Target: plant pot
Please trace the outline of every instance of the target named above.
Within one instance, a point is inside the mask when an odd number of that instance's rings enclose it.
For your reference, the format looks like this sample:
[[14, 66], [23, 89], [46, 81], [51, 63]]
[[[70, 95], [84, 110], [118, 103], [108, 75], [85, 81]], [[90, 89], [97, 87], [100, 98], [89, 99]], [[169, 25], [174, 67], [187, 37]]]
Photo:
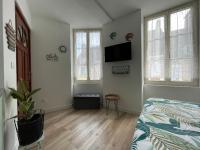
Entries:
[[36, 114], [29, 120], [22, 120], [18, 121], [18, 135], [19, 143], [21, 146], [25, 146], [31, 144], [36, 141], [41, 137], [43, 133], [44, 121], [44, 114]]

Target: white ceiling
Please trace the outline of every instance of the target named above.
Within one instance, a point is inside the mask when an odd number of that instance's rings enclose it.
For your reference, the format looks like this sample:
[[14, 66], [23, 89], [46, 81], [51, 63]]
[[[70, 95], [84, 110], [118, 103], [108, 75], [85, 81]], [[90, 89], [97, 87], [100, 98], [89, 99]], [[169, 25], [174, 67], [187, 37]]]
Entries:
[[[69, 23], [73, 26], [78, 27], [99, 27], [102, 25], [112, 20], [106, 14], [98, 5], [95, 1], [96, 0], [28, 0], [29, 5], [31, 10], [32, 15], [38, 15], [47, 17], [55, 19], [60, 21]], [[180, 4], [190, 1], [191, 0], [97, 0], [100, 4], [108, 13], [113, 19], [115, 19], [119, 17], [124, 16], [138, 9], [142, 9], [142, 12], [145, 16]]]

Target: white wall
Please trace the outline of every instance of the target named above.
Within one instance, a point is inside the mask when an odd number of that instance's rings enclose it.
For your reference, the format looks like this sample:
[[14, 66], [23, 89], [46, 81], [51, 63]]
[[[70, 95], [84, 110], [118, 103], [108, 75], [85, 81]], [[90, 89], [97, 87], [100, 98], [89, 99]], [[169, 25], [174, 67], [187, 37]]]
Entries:
[[3, 126], [4, 118], [3, 113], [4, 115], [3, 109], [2, 105], [3, 107], [3, 97], [1, 92], [2, 92], [0, 88], [0, 150], [3, 150], [4, 149], [3, 145], [4, 141], [4, 127]]
[[[4, 67], [3, 63], [4, 65], [3, 60], [4, 62], [3, 57], [3, 44], [0, 44], [0, 88], [3, 88], [4, 86], [4, 82], [3, 78], [4, 74], [3, 75], [4, 71]], [[3, 23], [4, 22], [0, 21], [0, 43], [3, 43], [3, 38], [2, 33], [3, 29], [2, 31], [3, 27]], [[0, 14], [0, 20], [3, 20], [3, 16], [2, 13], [3, 15], [3, 11], [2, 4], [3, 6], [2, 0], [0, 2], [0, 12], [1, 16]]]
[[[103, 91], [104, 95], [110, 93], [115, 93], [120, 95], [121, 99], [119, 103], [119, 108], [124, 111], [135, 113], [139, 113], [141, 111], [142, 105], [142, 94], [141, 61], [141, 11], [138, 10], [138, 11], [127, 16], [123, 17], [120, 18], [110, 23], [104, 25], [103, 28], [103, 47], [121, 43], [125, 42], [125, 35], [130, 32], [134, 33], [134, 39], [132, 42], [132, 52], [133, 56], [131, 61], [120, 62], [110, 63], [103, 63]], [[130, 74], [128, 75], [113, 75], [112, 72], [112, 66], [116, 66], [117, 65], [130, 65]], [[111, 40], [109, 36], [111, 32], [117, 32], [117, 37], [115, 40]]]
[[[4, 27], [6, 23], [8, 23], [10, 19], [12, 22], [13, 27], [15, 28], [15, 1], [13, 0], [3, 0], [3, 11], [2, 16], [3, 14], [2, 25], [0, 31], [3, 32], [3, 47], [0, 48], [2, 49], [3, 48], [3, 54], [1, 50], [1, 57], [3, 57], [3, 72], [4, 76], [3, 81], [3, 86], [6, 90], [8, 95], [8, 91], [7, 88], [10, 87], [16, 88], [16, 52], [10, 51], [7, 47], [7, 41]], [[17, 149], [18, 145], [18, 142], [16, 132], [14, 126], [13, 120], [6, 120], [16, 115], [17, 113], [17, 102], [9, 97], [6, 97], [5, 104], [5, 119], [6, 119], [5, 123], [4, 132], [5, 150], [13, 150]], [[18, 3], [19, 5], [28, 22], [30, 25], [31, 20], [30, 13], [28, 7], [25, 0], [20, 0]], [[14, 67], [11, 67], [11, 63], [12, 65]], [[24, 7], [22, 9], [21, 6], [22, 6]], [[2, 65], [1, 68], [2, 70]]]
[[176, 87], [162, 86], [148, 85], [144, 85], [144, 99], [146, 99], [152, 97], [164, 98], [173, 99], [181, 100], [186, 101], [196, 102], [200, 102], [200, 88], [196, 87], [197, 88], [189, 87]]
[[[32, 60], [32, 85], [33, 89], [36, 88], [42, 88], [42, 90], [34, 97], [36, 101], [36, 107], [45, 109], [47, 111], [52, 111], [64, 108], [71, 106], [71, 70], [70, 57], [71, 53], [70, 48], [70, 28], [69, 24], [68, 24], [45, 18], [33, 16], [32, 21], [32, 33], [31, 31], [32, 39], [32, 54], [31, 52]], [[51, 62], [46, 60], [46, 54], [50, 53], [56, 53], [59, 58], [58, 62]], [[59, 53], [58, 48], [61, 44], [67, 46], [67, 53]]]
[[[3, 120], [4, 122], [3, 115], [3, 103], [1, 97], [0, 97], [0, 150], [3, 150], [3, 141], [4, 143], [3, 138], [4, 137], [3, 130], [4, 132], [3, 125]], [[3, 75], [4, 72], [3, 63], [4, 65], [3, 60], [3, 44], [0, 44], [0, 96], [1, 96], [1, 90], [4, 86]], [[3, 43], [2, 28], [3, 30], [2, 23], [2, 22], [3, 21], [0, 21], [0, 39], [0, 43]], [[2, 14], [2, 1], [0, 1], [0, 14]], [[4, 16], [0, 15], [0, 19], [1, 20], [2, 20], [2, 17]]]
[[[17, 113], [17, 105], [16, 101], [15, 101], [10, 98], [7, 98], [5, 102], [5, 118], [7, 121], [5, 121], [5, 129], [4, 133], [5, 143], [5, 149], [8, 150], [14, 150], [17, 145], [17, 137], [14, 126], [13, 121], [14, 120], [7, 120], [8, 119], [11, 117], [16, 115]], [[4, 69], [4, 88], [6, 88], [11, 87], [16, 88], [16, 52], [14, 52], [10, 51], [7, 47], [7, 41], [6, 37], [5, 30], [3, 27], [3, 45]], [[5, 26], [5, 24], [9, 22], [10, 18], [11, 19], [13, 27], [15, 28], [15, 5], [14, 0], [3, 0], [3, 26]], [[11, 63], [15, 64], [14, 65], [14, 68], [11, 68]]]

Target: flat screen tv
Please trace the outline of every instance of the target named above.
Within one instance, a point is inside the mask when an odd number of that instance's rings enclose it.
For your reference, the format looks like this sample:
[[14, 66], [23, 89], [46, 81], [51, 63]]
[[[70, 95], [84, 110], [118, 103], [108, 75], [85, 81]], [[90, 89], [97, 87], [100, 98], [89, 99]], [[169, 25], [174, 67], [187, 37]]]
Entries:
[[105, 47], [105, 62], [123, 61], [127, 60], [131, 60], [132, 58], [132, 53], [131, 42], [127, 42], [125, 43], [119, 44], [107, 47]]

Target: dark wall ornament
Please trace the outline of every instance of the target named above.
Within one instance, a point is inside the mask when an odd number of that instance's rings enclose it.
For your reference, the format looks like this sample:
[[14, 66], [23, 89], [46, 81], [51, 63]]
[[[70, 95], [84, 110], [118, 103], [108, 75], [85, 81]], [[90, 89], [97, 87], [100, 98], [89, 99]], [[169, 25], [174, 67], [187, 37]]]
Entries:
[[117, 75], [129, 74], [130, 72], [130, 66], [129, 65], [125, 65], [123, 66], [112, 66], [112, 74], [119, 74]]
[[58, 57], [57, 54], [49, 53], [51, 54], [47, 54], [46, 57], [46, 59], [47, 61], [56, 62], [58, 61]]
[[66, 53], [67, 49], [66, 46], [62, 45], [60, 46], [58, 47], [60, 48], [58, 48], [61, 53]]
[[129, 42], [133, 39], [134, 35], [133, 33], [127, 33], [125, 37], [126, 41], [130, 41]]
[[117, 36], [117, 33], [116, 32], [112, 32], [110, 35], [110, 39], [114, 40]]
[[15, 51], [16, 47], [16, 38], [15, 34], [16, 36], [15, 30], [12, 25], [12, 21], [10, 19], [8, 24], [7, 22], [5, 27], [7, 38], [8, 49], [13, 50], [11, 51]]

